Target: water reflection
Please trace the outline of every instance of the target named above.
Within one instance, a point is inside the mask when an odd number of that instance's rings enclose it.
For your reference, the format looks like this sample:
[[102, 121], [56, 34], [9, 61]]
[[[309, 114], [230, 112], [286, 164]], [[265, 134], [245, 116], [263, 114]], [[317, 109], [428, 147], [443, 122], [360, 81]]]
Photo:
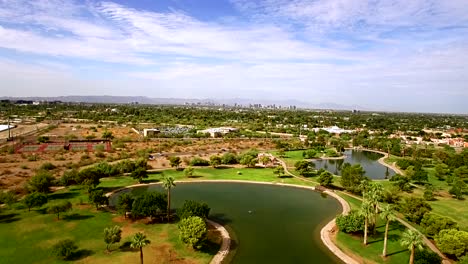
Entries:
[[316, 169], [320, 169], [322, 168], [331, 172], [337, 175], [341, 175], [342, 166], [345, 162], [353, 164], [359, 164], [363, 167], [366, 172], [366, 176], [372, 179], [388, 179], [395, 175], [395, 172], [387, 167], [382, 165], [378, 161], [383, 155], [378, 153], [366, 151], [356, 150], [347, 150], [343, 153], [346, 157], [345, 159], [327, 160], [318, 160], [312, 161], [316, 164]]

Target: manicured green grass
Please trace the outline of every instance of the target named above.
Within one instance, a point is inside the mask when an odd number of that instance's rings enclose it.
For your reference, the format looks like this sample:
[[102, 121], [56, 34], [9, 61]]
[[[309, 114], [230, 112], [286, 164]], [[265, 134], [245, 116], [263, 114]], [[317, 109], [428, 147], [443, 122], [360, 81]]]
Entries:
[[11, 210], [3, 209], [0, 215], [0, 263], [70, 263], [65, 261], [57, 259], [51, 255], [50, 250], [54, 243], [63, 239], [71, 239], [76, 242], [79, 248], [75, 258], [76, 263], [137, 263], [139, 259], [139, 253], [130, 249], [118, 250], [119, 245], [114, 245], [110, 254], [105, 252], [106, 245], [103, 240], [103, 228], [115, 225], [122, 226], [123, 232], [121, 245], [136, 232], [142, 230], [153, 243], [144, 249], [145, 261], [152, 264], [156, 259], [167, 261], [169, 249], [173, 251], [172, 256], [185, 259], [195, 263], [209, 263], [215, 251], [202, 252], [189, 249], [179, 241], [177, 228], [176, 224], [147, 224], [139, 222], [132, 222], [122, 219], [122, 217], [106, 211], [96, 211], [93, 206], [77, 204], [81, 201], [87, 201], [85, 191], [77, 187], [58, 191], [50, 195], [50, 204], [56, 203], [66, 199], [72, 202], [74, 207], [71, 211], [61, 215], [58, 221], [55, 215], [45, 214], [47, 205], [42, 209], [28, 211], [24, 209]]
[[387, 252], [388, 256], [386, 258], [382, 258], [381, 256], [383, 248], [383, 242], [385, 230], [385, 223], [382, 221], [378, 221], [376, 232], [375, 234], [369, 234], [367, 247], [363, 245], [363, 234], [357, 235], [347, 234], [339, 231], [336, 237], [337, 245], [344, 251], [358, 257], [366, 259], [368, 260], [361, 263], [396, 263], [400, 264], [409, 262], [409, 251], [405, 248], [401, 246], [399, 241], [403, 232], [405, 231], [405, 227], [397, 222], [392, 222], [389, 229]]
[[[244, 180], [266, 182], [291, 184], [311, 186], [315, 186], [315, 183], [303, 181], [289, 176], [285, 176], [279, 177], [275, 174], [273, 169], [267, 168], [219, 168], [215, 169], [208, 167], [202, 168], [195, 168], [192, 177], [186, 177], [182, 170], [171, 169], [156, 173], [150, 174], [148, 179], [145, 179], [145, 182], [157, 182], [161, 180], [163, 176], [170, 176], [177, 180], [184, 180], [188, 181], [193, 180]], [[127, 176], [122, 176], [118, 177], [114, 177], [101, 179], [101, 184], [98, 186], [108, 189], [113, 189], [139, 183], [137, 181]]]
[[346, 201], [347, 201], [351, 208], [353, 211], [353, 209], [358, 210], [361, 206], [362, 202], [360, 200], [345, 194], [342, 192], [337, 192], [337, 194], [341, 197]]

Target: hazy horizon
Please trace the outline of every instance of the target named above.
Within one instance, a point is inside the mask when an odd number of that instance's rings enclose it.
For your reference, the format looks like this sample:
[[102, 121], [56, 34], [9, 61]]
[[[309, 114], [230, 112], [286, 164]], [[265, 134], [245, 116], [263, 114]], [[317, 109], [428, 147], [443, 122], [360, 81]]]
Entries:
[[468, 114], [468, 6], [464, 0], [440, 1], [416, 0], [412, 1], [394, 0], [385, 1], [343, 0], [308, 1], [304, 0], [210, 0], [202, 1], [190, 0], [142, 1], [0, 0], [0, 96], [23, 97], [41, 96], [46, 97], [77, 95], [145, 96], [152, 98], [212, 99], [295, 100], [312, 104], [331, 103], [349, 106], [358, 105], [366, 109], [380, 111], [448, 113]]

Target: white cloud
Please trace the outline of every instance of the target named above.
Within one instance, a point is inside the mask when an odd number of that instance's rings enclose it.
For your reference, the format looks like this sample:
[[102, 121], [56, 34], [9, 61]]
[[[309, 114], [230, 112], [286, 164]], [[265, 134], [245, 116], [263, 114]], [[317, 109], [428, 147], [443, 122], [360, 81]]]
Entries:
[[[377, 107], [390, 106], [388, 99], [396, 100], [409, 109], [414, 102], [407, 98], [416, 97], [418, 106], [434, 101], [434, 95], [441, 100], [467, 97], [468, 37], [460, 32], [468, 32], [468, 5], [463, 1], [390, 0], [386, 1], [341, 0], [308, 1], [304, 0], [263, 0], [259, 1], [233, 0], [236, 7], [250, 17], [250, 23], [236, 23], [236, 19], [209, 22], [199, 20], [188, 13], [175, 10], [160, 12], [141, 10], [110, 2], [84, 2], [61, 0], [0, 0], [0, 48], [15, 50], [24, 61], [32, 54], [39, 57], [23, 65], [0, 63], [0, 70], [6, 69], [1, 81], [23, 87], [15, 91], [28, 95], [27, 84], [36, 85], [36, 77], [51, 93], [54, 89], [60, 93], [66, 85], [68, 94], [87, 93], [139, 94], [160, 97], [222, 97], [295, 98], [310, 102], [331, 101], [350, 104], [373, 104]], [[73, 70], [76, 63], [84, 71], [96, 73], [92, 81]], [[69, 58], [78, 59], [67, 65]], [[22, 77], [26, 68], [29, 73], [26, 77]], [[453, 27], [444, 31], [441, 27]]]

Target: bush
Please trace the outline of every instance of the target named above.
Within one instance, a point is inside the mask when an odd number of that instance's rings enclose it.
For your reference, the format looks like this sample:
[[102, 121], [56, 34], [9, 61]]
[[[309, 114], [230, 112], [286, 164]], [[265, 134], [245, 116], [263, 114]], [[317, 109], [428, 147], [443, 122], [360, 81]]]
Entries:
[[78, 173], [79, 172], [75, 169], [71, 169], [73, 170], [69, 170], [65, 171], [63, 175], [60, 179], [60, 184], [64, 186], [69, 186], [77, 183]]
[[458, 229], [457, 224], [456, 222], [455, 222], [451, 219], [450, 218], [429, 213], [426, 213], [423, 217], [420, 224], [421, 226], [424, 230], [425, 234], [429, 236], [430, 237], [435, 237], [441, 230], [448, 229]]
[[417, 250], [416, 249], [414, 259], [415, 257], [414, 264], [441, 264], [442, 262], [442, 258], [436, 253], [431, 251], [425, 250]]
[[102, 189], [98, 189], [100, 190], [92, 190], [89, 194], [89, 200], [92, 204], [96, 205], [95, 206], [97, 210], [101, 205], [107, 205], [108, 203], [108, 197], [107, 197]]
[[435, 238], [436, 243], [439, 249], [444, 253], [459, 258], [465, 255], [468, 251], [468, 232], [463, 231], [459, 231], [455, 229], [448, 229], [446, 230], [442, 230]]
[[236, 154], [228, 152], [228, 153], [223, 154], [222, 159], [222, 164], [230, 165], [234, 164], [238, 164], [239, 162], [238, 156]]
[[191, 247], [200, 249], [202, 247], [203, 243], [206, 239], [207, 235], [207, 227], [204, 219], [196, 216], [185, 218], [185, 219], [181, 220], [178, 226], [180, 233], [179, 238], [180, 236], [181, 241], [191, 246]]
[[28, 210], [29, 212], [32, 207], [39, 207], [45, 204], [46, 204], [48, 199], [46, 194], [35, 192], [37, 193], [33, 193], [26, 196], [23, 201], [26, 206], [28, 207]]
[[180, 209], [177, 210], [177, 214], [180, 219], [182, 219], [194, 216], [200, 217], [204, 219], [208, 217], [210, 210], [209, 206], [205, 203], [201, 203], [196, 201], [190, 200], [186, 200]]
[[210, 162], [209, 161], [204, 159], [200, 157], [196, 157], [192, 158], [189, 164], [191, 166], [209, 166], [210, 164]]
[[52, 247], [52, 254], [57, 257], [61, 258], [65, 260], [69, 259], [75, 252], [78, 248], [74, 241], [73, 241], [69, 239], [65, 239], [67, 240], [62, 240], [60, 241]]
[[137, 197], [136, 197], [132, 205], [132, 216], [137, 217], [150, 217], [152, 218], [157, 216], [166, 212], [167, 208], [167, 195], [162, 193], [156, 192], [147, 192]]
[[364, 230], [364, 216], [360, 215], [358, 211], [357, 210], [353, 210], [347, 215], [341, 215], [336, 218], [336, 223], [340, 231], [347, 233], [353, 233], [360, 232]]
[[55, 169], [56, 167], [55, 165], [49, 162], [45, 162], [47, 163], [43, 163], [40, 167], [40, 168], [38, 169], [43, 170], [49, 171]]
[[28, 181], [28, 188], [30, 192], [38, 192], [47, 193], [49, 192], [49, 188], [52, 186], [54, 178], [52, 176], [49, 172], [44, 171], [40, 171]]
[[403, 201], [399, 203], [398, 209], [400, 212], [404, 214], [407, 219], [417, 224], [419, 224], [425, 214], [432, 210], [431, 206], [423, 199], [421, 198], [408, 197], [403, 200]]

